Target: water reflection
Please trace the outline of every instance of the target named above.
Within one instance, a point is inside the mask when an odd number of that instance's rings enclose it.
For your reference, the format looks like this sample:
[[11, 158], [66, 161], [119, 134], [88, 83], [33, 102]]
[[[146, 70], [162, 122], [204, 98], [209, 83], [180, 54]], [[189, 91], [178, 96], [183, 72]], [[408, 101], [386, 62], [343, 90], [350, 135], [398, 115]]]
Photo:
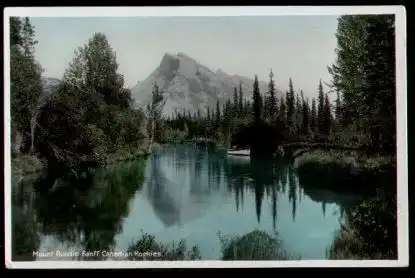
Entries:
[[199, 147], [195, 148], [179, 146], [172, 148], [168, 148], [150, 158], [151, 168], [147, 176], [146, 189], [148, 199], [156, 216], [161, 220], [165, 227], [179, 226], [201, 216], [208, 209], [210, 205], [209, 199], [215, 194], [220, 192], [221, 186], [221, 167], [216, 153], [211, 153], [204, 149]]
[[[74, 190], [70, 182], [63, 180], [56, 182], [60, 187], [47, 194], [33, 193], [31, 188], [37, 177], [13, 182], [13, 252], [15, 260], [32, 260], [32, 250], [84, 250], [88, 251], [103, 250], [125, 247], [140, 234], [140, 229], [160, 235], [165, 241], [177, 241], [180, 233], [194, 244], [203, 245], [205, 255], [210, 258], [219, 258], [220, 248], [216, 232], [245, 234], [257, 228], [271, 232], [278, 229], [292, 248], [306, 252], [310, 258], [322, 258], [328, 243], [332, 240], [332, 232], [339, 228], [337, 216], [331, 215], [331, 210], [337, 208], [341, 218], [356, 202], [356, 197], [323, 190], [309, 184], [302, 184], [291, 162], [282, 160], [272, 161], [254, 160], [244, 157], [227, 157], [226, 152], [199, 147], [182, 145], [167, 147], [150, 157], [147, 161], [124, 162], [96, 171], [93, 176], [91, 189], [84, 193]], [[104, 259], [96, 256], [71, 259]]]
[[[121, 230], [122, 219], [129, 214], [129, 204], [135, 193], [142, 185], [144, 178], [144, 161], [138, 160], [133, 162], [123, 163], [96, 170], [91, 180], [92, 184], [91, 189], [84, 193], [74, 189], [74, 185], [64, 179], [57, 180], [53, 191], [45, 193], [35, 193], [31, 186], [35, 181], [26, 180], [14, 183], [13, 202], [13, 227], [12, 234], [16, 236], [13, 240], [14, 246], [12, 251], [14, 260], [23, 260], [34, 259], [33, 251], [79, 251], [111, 250], [115, 244], [114, 238]], [[102, 260], [101, 256], [58, 258], [54, 255], [44, 259], [81, 259]], [[51, 242], [56, 242], [51, 246], [46, 246]], [[25, 227], [31, 225], [31, 230]], [[32, 227], [35, 222], [37, 227]], [[36, 182], [39, 182], [39, 176]]]
[[255, 201], [255, 211], [258, 223], [260, 223], [265, 197], [269, 200], [273, 223], [274, 231], [276, 228], [279, 195], [287, 195], [291, 208], [291, 218], [295, 221], [299, 204], [305, 196], [317, 203], [321, 203], [322, 212], [325, 216], [326, 204], [335, 204], [339, 209], [341, 219], [346, 210], [357, 202], [356, 196], [347, 196], [329, 191], [320, 190], [309, 186], [304, 188], [301, 184], [292, 163], [285, 160], [277, 160], [271, 161], [250, 159], [249, 157], [236, 157], [228, 156], [223, 152], [200, 147], [184, 146], [166, 147], [161, 153], [152, 157], [151, 162], [152, 168], [149, 174], [148, 191], [148, 197], [158, 218], [164, 223], [165, 227], [170, 227], [176, 225], [180, 226], [191, 220], [202, 216], [204, 211], [208, 210], [209, 200], [221, 196], [232, 194], [235, 201], [235, 211], [243, 211], [244, 199], [248, 191], [253, 193]]

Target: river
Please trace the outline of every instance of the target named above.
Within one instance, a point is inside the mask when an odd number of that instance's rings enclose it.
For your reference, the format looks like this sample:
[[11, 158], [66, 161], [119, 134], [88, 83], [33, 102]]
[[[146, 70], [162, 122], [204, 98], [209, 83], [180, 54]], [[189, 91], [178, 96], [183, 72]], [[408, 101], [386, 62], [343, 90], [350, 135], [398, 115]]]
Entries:
[[[187, 145], [167, 146], [146, 160], [141, 159], [137, 161], [123, 162], [94, 171], [93, 186], [88, 192], [82, 192], [63, 186], [47, 194], [34, 193], [31, 189], [36, 177], [13, 183], [12, 212], [12, 244], [14, 252], [14, 260], [53, 260], [90, 259], [86, 256], [75, 255], [74, 251], [91, 250], [126, 250], [130, 243], [140, 237], [143, 231], [155, 235], [158, 240], [167, 243], [185, 238], [188, 246], [198, 245], [203, 260], [216, 260], [221, 258], [221, 253], [218, 232], [224, 235], [243, 235], [257, 229], [272, 233], [277, 232], [287, 251], [304, 259], [326, 259], [326, 250], [332, 242], [347, 209], [357, 202], [360, 197], [348, 194], [322, 190], [310, 187], [305, 188], [300, 184], [292, 164], [285, 162], [252, 161], [245, 157], [227, 157], [223, 151]], [[33, 256], [33, 251], [38, 251], [37, 256]], [[59, 257], [56, 253], [57, 249], [61, 252]]]

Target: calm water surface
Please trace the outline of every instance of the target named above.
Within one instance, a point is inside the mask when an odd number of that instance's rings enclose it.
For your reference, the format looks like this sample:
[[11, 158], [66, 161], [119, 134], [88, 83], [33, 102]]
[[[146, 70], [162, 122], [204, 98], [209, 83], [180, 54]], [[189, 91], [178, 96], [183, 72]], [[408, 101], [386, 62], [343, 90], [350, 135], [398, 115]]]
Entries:
[[[141, 236], [142, 231], [154, 234], [159, 241], [168, 242], [186, 239], [188, 246], [198, 245], [203, 259], [216, 260], [221, 256], [218, 232], [225, 235], [242, 235], [258, 229], [271, 233], [278, 232], [286, 250], [305, 259], [325, 259], [325, 250], [331, 243], [345, 211], [358, 200], [358, 196], [347, 195], [313, 188], [305, 188], [300, 184], [292, 165], [286, 162], [272, 163], [264, 161], [254, 161], [244, 157], [228, 158], [224, 152], [190, 146], [180, 145], [167, 147], [145, 161], [124, 162], [95, 172], [92, 189], [83, 193], [63, 187], [46, 195], [32, 193], [30, 189], [35, 177], [14, 185], [13, 202], [13, 248], [16, 260], [31, 260], [33, 250], [66, 252], [85, 250], [111, 250], [125, 251], [130, 243]], [[60, 256], [37, 257], [36, 260], [51, 260], [88, 259], [88, 257]]]

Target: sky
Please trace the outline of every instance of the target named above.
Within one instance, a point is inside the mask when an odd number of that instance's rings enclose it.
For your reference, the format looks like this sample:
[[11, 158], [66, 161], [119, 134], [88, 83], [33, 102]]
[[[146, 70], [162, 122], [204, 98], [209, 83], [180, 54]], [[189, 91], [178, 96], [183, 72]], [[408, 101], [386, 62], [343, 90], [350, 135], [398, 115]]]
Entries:
[[44, 76], [60, 78], [73, 58], [75, 48], [84, 45], [95, 32], [105, 33], [116, 54], [120, 72], [124, 75], [126, 86], [130, 87], [149, 76], [160, 63], [164, 53], [184, 53], [213, 70], [220, 69], [229, 74], [236, 74], [252, 78], [257, 74], [260, 80], [267, 81], [271, 68], [277, 88], [284, 89], [288, 87], [288, 81], [291, 76], [296, 89], [302, 89], [307, 96], [314, 96], [317, 92], [319, 80], [329, 81], [327, 66], [333, 63], [335, 58], [337, 16], [322, 15], [314, 16], [296, 16], [254, 16], [220, 17], [97, 17], [60, 18], [31, 17], [31, 21], [36, 31], [36, 37], [39, 42], [36, 48], [36, 57], [44, 69]]

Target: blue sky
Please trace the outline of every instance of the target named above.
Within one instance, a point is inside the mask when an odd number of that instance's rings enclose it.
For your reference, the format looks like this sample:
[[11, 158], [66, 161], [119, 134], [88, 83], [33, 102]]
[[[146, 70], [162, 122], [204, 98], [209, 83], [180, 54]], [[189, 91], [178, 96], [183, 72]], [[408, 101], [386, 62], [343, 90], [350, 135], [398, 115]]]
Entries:
[[36, 57], [45, 70], [44, 76], [61, 78], [65, 69], [74, 56], [74, 50], [78, 47], [84, 45], [96, 31], [106, 34], [112, 47], [116, 51], [120, 72], [124, 75], [127, 86], [132, 86], [144, 79], [158, 66], [165, 52], [173, 53], [182, 52], [214, 70], [221, 69], [230, 74], [237, 74], [249, 77], [258, 74], [259, 79], [267, 81], [270, 68], [272, 68], [277, 87], [285, 89], [288, 85], [288, 78], [292, 76], [296, 89], [303, 89], [306, 95], [315, 96], [319, 79], [328, 80], [327, 66], [335, 60], [337, 16], [249, 16], [227, 17], [132, 17], [126, 18], [118, 17], [50, 18], [32, 17], [31, 21], [36, 30], [36, 37], [39, 42], [36, 49]]

